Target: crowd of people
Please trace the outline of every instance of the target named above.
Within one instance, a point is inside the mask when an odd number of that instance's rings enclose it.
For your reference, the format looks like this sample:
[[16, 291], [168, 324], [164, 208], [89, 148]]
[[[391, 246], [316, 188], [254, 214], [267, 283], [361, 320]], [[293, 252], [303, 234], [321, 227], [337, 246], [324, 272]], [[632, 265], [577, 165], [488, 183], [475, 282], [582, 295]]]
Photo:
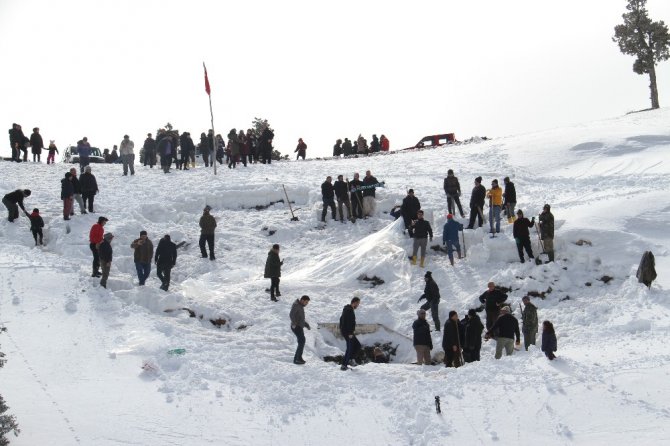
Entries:
[[358, 138], [351, 140], [347, 138], [337, 140], [333, 148], [333, 157], [346, 157], [356, 155], [360, 156], [380, 152], [388, 152], [390, 149], [390, 141], [383, 133], [379, 139], [376, 134], [372, 134], [372, 138], [369, 145], [366, 138], [359, 134]]

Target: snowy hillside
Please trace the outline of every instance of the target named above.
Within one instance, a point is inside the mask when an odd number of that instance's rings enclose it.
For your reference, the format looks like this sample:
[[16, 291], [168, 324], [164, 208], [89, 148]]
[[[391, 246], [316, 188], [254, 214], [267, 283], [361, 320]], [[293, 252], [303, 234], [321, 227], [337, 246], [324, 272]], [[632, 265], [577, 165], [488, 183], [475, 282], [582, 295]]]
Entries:
[[[0, 323], [9, 329], [0, 339], [9, 363], [0, 371], [0, 390], [23, 430], [11, 445], [238, 445], [337, 445], [533, 444], [656, 444], [670, 437], [670, 353], [664, 340], [670, 329], [670, 195], [670, 108], [594, 123], [466, 145], [357, 159], [277, 163], [220, 170], [217, 177], [204, 168], [168, 174], [138, 166], [136, 176], [124, 177], [120, 165], [93, 165], [101, 192], [96, 198], [96, 214], [77, 215], [67, 223], [61, 217], [60, 180], [69, 166], [0, 162], [0, 192], [30, 187], [26, 209], [39, 208], [45, 220], [45, 248], [35, 248], [25, 215], [11, 225], [4, 217], [0, 224]], [[474, 177], [481, 175], [485, 186], [508, 175], [516, 185], [519, 207], [530, 218], [549, 202], [556, 219], [556, 263], [539, 266], [519, 263], [510, 225], [503, 221], [503, 235], [490, 240], [485, 228], [466, 232], [467, 257], [451, 267], [446, 256], [430, 248], [426, 268], [410, 265], [406, 257], [412, 242], [386, 212], [413, 187], [435, 231], [434, 245], [440, 241], [447, 207], [441, 181], [450, 167], [461, 181], [466, 209]], [[443, 323], [452, 308], [462, 316], [477, 303], [489, 280], [512, 289], [508, 301], [518, 316], [520, 298], [529, 292], [546, 292], [546, 298], [533, 298], [541, 320], [552, 320], [558, 335], [558, 359], [550, 363], [536, 347], [496, 361], [493, 357], [494, 341], [484, 343], [481, 361], [457, 369], [413, 365], [412, 329], [426, 270], [432, 271], [442, 296], [440, 315]], [[330, 222], [320, 230], [321, 184], [327, 176], [363, 174], [368, 168], [387, 187], [377, 190], [377, 217], [353, 223]], [[387, 341], [399, 347], [390, 364], [366, 364], [345, 372], [322, 357], [342, 354], [344, 343], [316, 323], [334, 323], [354, 295], [363, 300], [356, 314], [358, 324], [381, 323], [385, 328], [359, 338], [364, 345]], [[145, 288], [138, 286], [130, 243], [145, 229], [155, 245], [165, 233], [191, 244], [180, 251], [169, 292], [160, 291], [154, 268]], [[114, 259], [107, 290], [92, 278], [88, 231], [100, 214], [110, 219], [105, 230], [114, 233]], [[293, 300], [309, 294], [306, 366], [292, 364], [295, 341], [287, 318]], [[283, 262], [280, 302], [270, 302], [262, 269], [272, 243], [280, 243]], [[200, 258], [198, 218], [207, 203], [217, 219], [216, 262]], [[659, 278], [649, 290], [636, 282], [635, 271], [644, 250], [654, 251]], [[285, 184], [299, 221], [291, 221], [281, 185]], [[358, 278], [361, 274], [385, 280], [376, 288]], [[434, 354], [441, 349], [441, 334], [433, 332]], [[434, 396], [442, 398], [442, 414], [435, 414]], [[166, 353], [178, 347], [186, 350], [181, 356]], [[209, 320], [226, 319], [220, 328]]]

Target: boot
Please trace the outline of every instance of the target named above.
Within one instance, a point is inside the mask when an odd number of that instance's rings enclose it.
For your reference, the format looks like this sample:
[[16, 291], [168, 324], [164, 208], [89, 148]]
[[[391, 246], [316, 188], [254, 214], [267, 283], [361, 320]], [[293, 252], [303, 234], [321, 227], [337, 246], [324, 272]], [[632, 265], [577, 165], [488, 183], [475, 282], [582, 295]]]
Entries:
[[457, 250], [458, 259], [462, 259], [461, 252], [460, 250]]
[[416, 265], [416, 256], [412, 256], [411, 263], [412, 265]]
[[454, 266], [454, 259], [452, 258], [449, 259], [450, 261], [451, 266]]
[[420, 267], [424, 267], [424, 264], [425, 258], [423, 255], [420, 259]]

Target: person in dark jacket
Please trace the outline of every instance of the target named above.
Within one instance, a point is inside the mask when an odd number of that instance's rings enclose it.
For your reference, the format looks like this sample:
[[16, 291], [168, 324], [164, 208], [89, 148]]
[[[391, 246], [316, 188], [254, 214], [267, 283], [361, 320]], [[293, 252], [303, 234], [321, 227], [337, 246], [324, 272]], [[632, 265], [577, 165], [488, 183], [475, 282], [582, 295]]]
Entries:
[[460, 201], [461, 191], [460, 184], [458, 178], [454, 174], [453, 169], [448, 169], [447, 176], [444, 180], [444, 190], [447, 197], [448, 205], [448, 213], [455, 214], [456, 209], [453, 203], [455, 203], [462, 218], [464, 217], [462, 206]]
[[102, 271], [100, 283], [102, 287], [106, 288], [108, 278], [110, 272], [113, 255], [113, 250], [111, 244], [111, 242], [114, 236], [111, 232], [107, 232], [109, 233], [104, 234], [103, 239], [98, 248], [99, 256], [99, 260]]
[[12, 161], [19, 162], [21, 161], [21, 156], [20, 154], [24, 147], [26, 139], [27, 139], [23, 133], [20, 124], [13, 123], [11, 129], [9, 129], [9, 136], [10, 144], [12, 151]]
[[513, 224], [513, 234], [521, 263], [525, 262], [523, 253], [524, 248], [530, 260], [534, 258], [531, 245], [529, 229], [530, 228], [534, 227], [535, 222], [535, 218], [529, 221], [523, 214], [523, 212], [520, 208], [517, 212], [517, 218]]
[[405, 226], [405, 229], [409, 232], [409, 236], [413, 238], [412, 229], [412, 222], [417, 219], [417, 214], [421, 207], [420, 202], [414, 194], [414, 190], [409, 188], [407, 196], [403, 199], [401, 207], [401, 211]]
[[171, 241], [171, 236], [167, 234], [159, 241], [154, 258], [157, 268], [157, 276], [162, 283], [160, 289], [168, 291], [170, 283], [171, 273], [171, 269], [176, 265], [177, 253], [176, 244]]
[[460, 223], [454, 220], [453, 216], [450, 212], [447, 216], [447, 221], [443, 228], [443, 243], [447, 248], [448, 257], [452, 266], [454, 265], [453, 251], [456, 250], [459, 259], [461, 259], [461, 250], [459, 238], [459, 234], [463, 229], [463, 225]]
[[470, 309], [466, 317], [465, 332], [463, 347], [463, 351], [465, 362], [480, 361], [480, 353], [482, 342], [482, 334], [484, 327], [478, 314], [474, 309]]
[[229, 157], [228, 168], [235, 168], [237, 163], [240, 156], [240, 148], [241, 142], [237, 133], [236, 129], [232, 128], [227, 136], [228, 138], [228, 149], [230, 154]]
[[379, 184], [377, 178], [372, 175], [370, 170], [368, 170], [363, 180], [363, 186], [367, 187], [362, 191], [363, 201], [363, 215], [366, 217], [370, 216], [374, 216], [376, 209], [375, 195], [376, 193], [376, 187], [372, 187]]
[[215, 260], [214, 248], [215, 236], [215, 229], [217, 225], [216, 221], [210, 213], [212, 208], [207, 204], [203, 210], [203, 214], [200, 219], [199, 224], [201, 231], [199, 242], [202, 258], [207, 258], [207, 252], [205, 244], [207, 244], [209, 251], [209, 256], [210, 260]]
[[153, 138], [151, 133], [148, 133], [143, 145], [143, 165], [145, 166], [149, 165], [152, 169], [156, 163], [157, 143]]
[[472, 191], [470, 202], [470, 216], [469, 223], [466, 229], [474, 229], [475, 219], [478, 219], [478, 226], [482, 228], [483, 222], [483, 209], [486, 198], [486, 188], [481, 184], [482, 180], [482, 176], [475, 178], [475, 185]]
[[372, 134], [372, 139], [370, 145], [370, 153], [373, 153], [380, 152], [381, 148], [380, 142], [376, 134], [374, 134], [373, 136]]
[[42, 137], [39, 133], [39, 128], [35, 127], [33, 130], [30, 140], [31, 151], [33, 155], [33, 162], [41, 162], [40, 159], [42, 150], [44, 147], [44, 145]]
[[433, 345], [430, 333], [430, 326], [426, 319], [426, 309], [419, 309], [417, 312], [417, 318], [413, 323], [412, 327], [413, 331], [413, 343], [417, 357], [417, 364], [422, 365], [422, 364], [429, 365], [432, 363], [431, 352]]
[[200, 151], [200, 154], [205, 165], [205, 167], [209, 167], [209, 150], [207, 138], [207, 134], [203, 132], [202, 132], [200, 136], [200, 141], [198, 146]]
[[264, 274], [264, 278], [268, 278], [271, 279], [270, 293], [272, 301], [277, 302], [277, 297], [282, 296], [279, 290], [279, 286], [281, 274], [281, 267], [283, 264], [279, 256], [280, 247], [278, 244], [274, 244], [268, 254], [265, 265]]
[[424, 214], [422, 210], [417, 211], [417, 220], [412, 223], [413, 237], [413, 249], [411, 261], [412, 265], [416, 265], [416, 256], [419, 249], [421, 247], [420, 266], [424, 267], [425, 258], [426, 252], [427, 240], [432, 241], [433, 235], [432, 229], [430, 223], [423, 218]]
[[291, 329], [297, 339], [298, 345], [294, 355], [293, 364], [302, 365], [306, 363], [302, 356], [304, 349], [305, 341], [304, 328], [311, 330], [309, 323], [305, 319], [304, 309], [308, 304], [310, 300], [309, 296], [303, 295], [300, 299], [296, 299], [291, 308], [289, 316], [291, 324]]
[[344, 141], [342, 144], [342, 153], [344, 157], [347, 157], [352, 155], [353, 151], [353, 146], [351, 141], [347, 138], [346, 137]]
[[259, 144], [259, 148], [261, 155], [263, 164], [271, 164], [272, 158], [272, 142], [274, 138], [274, 132], [267, 126], [262, 130]]
[[448, 321], [445, 323], [443, 335], [442, 345], [445, 355], [444, 359], [445, 367], [454, 367], [456, 368], [462, 365], [461, 356], [461, 344], [459, 326], [459, 319], [456, 311], [450, 311]]
[[353, 357], [360, 347], [360, 343], [357, 339], [354, 333], [355, 333], [356, 324], [355, 311], [360, 304], [360, 298], [353, 297], [350, 304], [344, 306], [339, 323], [340, 332], [346, 342], [346, 350], [340, 370], [347, 370]]
[[337, 202], [337, 207], [341, 222], [344, 223], [343, 204], [347, 210], [347, 219], [353, 220], [349, 198], [349, 194], [347, 184], [343, 179], [343, 175], [338, 175], [338, 178], [333, 187], [335, 195]]
[[350, 197], [352, 208], [352, 223], [358, 218], [359, 219], [363, 218], [363, 198], [362, 191], [358, 189], [364, 184], [359, 177], [359, 173], [355, 172], [354, 175], [354, 179], [349, 182], [350, 192], [351, 190]]
[[552, 360], [556, 358], [553, 352], [557, 351], [557, 340], [553, 324], [549, 321], [545, 320], [543, 324], [542, 344], [541, 349], [549, 360]]
[[61, 181], [61, 199], [63, 202], [63, 212], [64, 220], [70, 220], [70, 215], [72, 215], [74, 188], [72, 181], [72, 175], [70, 172], [66, 172], [64, 177]]
[[334, 187], [332, 183], [332, 177], [328, 176], [325, 181], [321, 186], [321, 190], [323, 203], [323, 207], [321, 217], [321, 221], [325, 223], [325, 218], [329, 207], [331, 208], [333, 220], [337, 220], [335, 204], [334, 200], [335, 194]]
[[168, 133], [164, 133], [160, 139], [157, 146], [157, 150], [160, 155], [161, 159], [161, 167], [164, 173], [169, 173], [172, 162], [173, 156], [173, 152], [176, 151], [176, 147], [173, 142], [172, 138]]
[[295, 154], [297, 151], [297, 155], [296, 160], [300, 159], [302, 157], [303, 161], [305, 160], [306, 154], [307, 145], [304, 142], [302, 138], [299, 138], [298, 144], [294, 152]]
[[94, 197], [99, 191], [96, 178], [91, 172], [91, 165], [85, 167], [85, 172], [81, 176], [79, 180], [84, 207], [88, 206], [88, 212], [94, 212]]
[[520, 334], [518, 321], [511, 313], [509, 307], [503, 306], [500, 311], [500, 315], [485, 336], [485, 339], [495, 338], [496, 342], [496, 347], [495, 358], [500, 360], [504, 348], [507, 357], [514, 353], [514, 346], [520, 346]]
[[536, 345], [536, 337], [538, 329], [538, 324], [537, 307], [530, 302], [530, 296], [523, 296], [522, 300], [524, 307], [522, 311], [522, 330], [524, 338], [524, 345], [526, 352], [530, 345]]
[[342, 154], [343, 151], [342, 146], [342, 141], [341, 139], [337, 139], [336, 143], [333, 148], [333, 157], [335, 157], [339, 158]]
[[[86, 207], [82, 197], [82, 187], [79, 180], [77, 176], [77, 171], [75, 167], [70, 169], [72, 183], [74, 192], [73, 195], [73, 207], [75, 201], [79, 206], [81, 214], [87, 214]], [[73, 216], [75, 215], [73, 208], [70, 215]], [[85, 169], [87, 167], [90, 167], [88, 165], [83, 168]]]
[[140, 237], [132, 242], [130, 246], [134, 251], [134, 261], [138, 277], [139, 285], [144, 286], [147, 278], [149, 277], [151, 269], [151, 263], [154, 253], [153, 242], [148, 238], [147, 231], [143, 230], [140, 233]]
[[489, 282], [487, 285], [488, 289], [479, 297], [479, 301], [485, 306], [486, 314], [486, 327], [488, 331], [490, 329], [500, 313], [500, 305], [507, 300], [507, 295], [495, 288], [495, 282]]
[[195, 152], [195, 148], [189, 132], [183, 132], [180, 136], [181, 160], [182, 170], [188, 170], [189, 161], [191, 154]]
[[554, 218], [549, 204], [545, 204], [539, 218], [540, 235], [543, 243], [544, 252], [548, 253], [549, 262], [554, 262], [554, 245], [553, 241], [554, 237]]
[[439, 316], [439, 312], [440, 294], [438, 285], [432, 277], [432, 271], [427, 271], [424, 277], [426, 283], [423, 295], [418, 299], [417, 303], [426, 298], [426, 303], [421, 306], [421, 309], [426, 310], [430, 308], [432, 317], [436, 331], [440, 331], [441, 326]]
[[[29, 217], [31, 225], [30, 228], [32, 234], [35, 241], [35, 245], [43, 245], [43, 234], [42, 229], [44, 226], [44, 222], [42, 218], [39, 213], [39, 209], [35, 208]], [[37, 240], [39, 236], [39, 241]]]
[[503, 195], [504, 199], [503, 207], [505, 213], [508, 218], [514, 218], [514, 210], [517, 202], [515, 186], [513, 182], [511, 182], [509, 177], [505, 177], [503, 180], [505, 186]]
[[8, 221], [12, 222], [19, 217], [19, 208], [23, 211], [26, 216], [29, 217], [29, 215], [25, 209], [23, 199], [31, 195], [31, 191], [28, 189], [18, 189], [3, 196], [2, 202], [8, 210]]

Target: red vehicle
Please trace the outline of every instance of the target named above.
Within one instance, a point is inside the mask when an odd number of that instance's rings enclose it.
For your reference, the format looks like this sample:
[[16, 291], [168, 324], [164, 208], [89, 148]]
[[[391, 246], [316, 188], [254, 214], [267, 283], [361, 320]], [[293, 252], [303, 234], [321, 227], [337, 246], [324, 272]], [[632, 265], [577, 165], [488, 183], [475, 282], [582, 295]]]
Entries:
[[419, 141], [415, 146], [409, 147], [402, 150], [410, 150], [420, 148], [435, 147], [439, 147], [445, 145], [452, 144], [456, 142], [455, 135], [454, 133], [449, 133], [445, 134], [439, 134], [426, 136]]

